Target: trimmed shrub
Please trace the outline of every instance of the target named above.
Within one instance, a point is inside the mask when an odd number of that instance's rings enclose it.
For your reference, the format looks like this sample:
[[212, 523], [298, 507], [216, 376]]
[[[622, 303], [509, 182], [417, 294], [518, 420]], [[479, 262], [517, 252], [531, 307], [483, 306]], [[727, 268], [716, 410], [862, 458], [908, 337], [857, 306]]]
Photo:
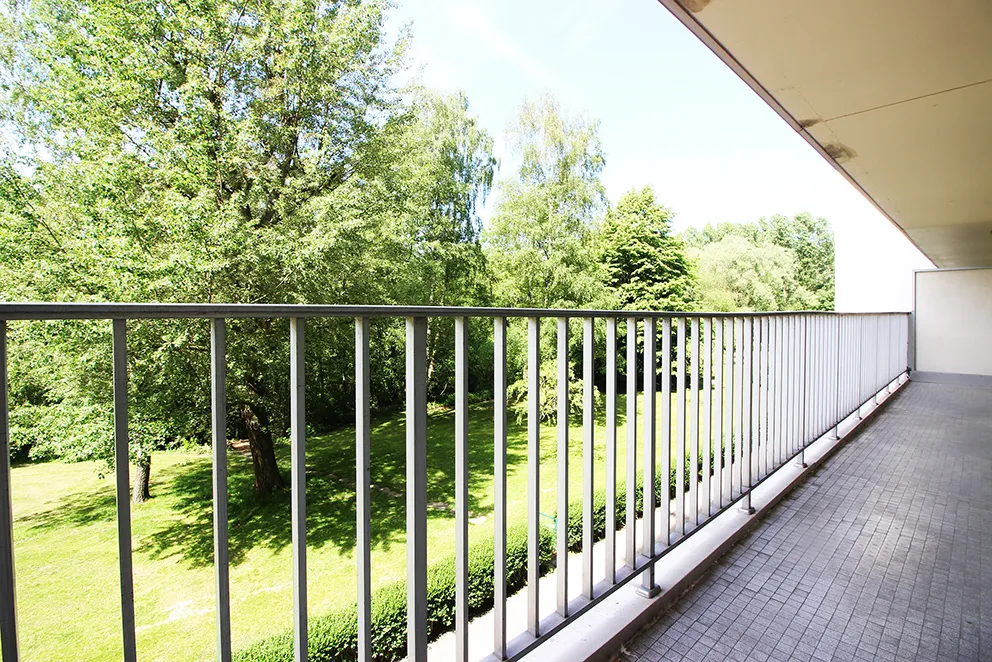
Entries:
[[[406, 582], [399, 581], [380, 587], [372, 595], [372, 646], [374, 659], [380, 662], [392, 662], [406, 656]], [[343, 662], [357, 659], [357, 607], [353, 604], [309, 621], [309, 659], [315, 662]], [[454, 627], [455, 613], [455, 558], [450, 556], [428, 568], [427, 599], [429, 638], [433, 640]], [[492, 607], [494, 598], [494, 552], [492, 536], [470, 547], [468, 562], [468, 596], [470, 615], [483, 614]], [[527, 566], [527, 534], [525, 525], [517, 525], [507, 529], [506, 571], [508, 593], [512, 594], [525, 585]], [[293, 632], [287, 631], [255, 642], [234, 655], [236, 662], [279, 662], [292, 660]], [[570, 551], [580, 550], [582, 543], [582, 501], [571, 502], [568, 511], [567, 536]], [[605, 536], [606, 510], [605, 491], [599, 490], [593, 496], [593, 537], [597, 542]], [[540, 546], [542, 576], [552, 567], [555, 547], [555, 531], [542, 526]], [[621, 482], [617, 487], [615, 514], [618, 529], [626, 525], [626, 487]], [[635, 492], [635, 517], [643, 516], [643, 478], [638, 474]], [[662, 472], [657, 472], [655, 478], [655, 500], [660, 502], [665, 483]], [[677, 469], [673, 466], [667, 479], [670, 498], [675, 498]], [[686, 458], [684, 469], [685, 490], [689, 489], [691, 471], [690, 460]], [[700, 480], [703, 469], [701, 459], [695, 479]]]
[[[390, 662], [406, 657], [407, 621], [406, 582], [399, 581], [380, 587], [372, 595], [372, 647], [374, 660]], [[314, 662], [342, 662], [355, 660], [357, 656], [357, 606], [353, 604], [309, 620], [308, 658]], [[451, 555], [428, 568], [427, 602], [429, 638], [434, 639], [455, 626], [455, 559]], [[494, 596], [494, 539], [490, 536], [470, 547], [468, 559], [468, 598], [470, 615], [483, 613], [492, 607]], [[290, 662], [293, 658], [293, 636], [291, 630], [257, 641], [233, 655], [236, 662]], [[507, 528], [506, 572], [508, 593], [512, 594], [525, 585], [527, 566], [527, 533], [524, 525]], [[541, 574], [545, 574], [551, 567], [555, 537], [550, 529], [542, 527], [540, 545]]]

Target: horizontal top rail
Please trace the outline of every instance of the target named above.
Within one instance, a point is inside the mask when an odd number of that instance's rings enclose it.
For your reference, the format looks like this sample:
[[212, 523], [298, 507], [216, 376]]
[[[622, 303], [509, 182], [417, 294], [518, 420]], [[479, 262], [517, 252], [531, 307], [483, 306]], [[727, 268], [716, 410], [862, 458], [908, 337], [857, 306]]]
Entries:
[[126, 319], [181, 318], [339, 318], [372, 317], [585, 317], [641, 318], [766, 317], [784, 315], [862, 316], [884, 314], [906, 316], [909, 312], [869, 313], [841, 313], [829, 311], [723, 312], [698, 312], [631, 310], [558, 309], [378, 305], [242, 304], [139, 303], [67, 303], [22, 302], [18, 303], [0, 303], [0, 320]]

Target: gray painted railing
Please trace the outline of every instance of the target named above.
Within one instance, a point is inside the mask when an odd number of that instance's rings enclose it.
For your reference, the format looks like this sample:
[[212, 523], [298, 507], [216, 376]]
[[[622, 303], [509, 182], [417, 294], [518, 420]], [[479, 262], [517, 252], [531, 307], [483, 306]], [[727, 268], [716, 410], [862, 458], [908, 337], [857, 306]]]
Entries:
[[[640, 576], [640, 593], [655, 595], [654, 563], [713, 517], [736, 504], [750, 512], [750, 489], [795, 457], [802, 463], [806, 446], [835, 429], [906, 372], [908, 318], [906, 314], [761, 313], [727, 314], [467, 308], [257, 305], [118, 304], [0, 304], [0, 650], [3, 662], [17, 661], [18, 651], [10, 479], [6, 333], [8, 320], [112, 319], [116, 479], [123, 659], [136, 661], [129, 495], [126, 323], [128, 319], [201, 318], [210, 322], [214, 539], [218, 661], [231, 659], [228, 551], [226, 437], [226, 318], [290, 318], [291, 475], [294, 653], [297, 662], [307, 658], [304, 329], [306, 318], [351, 318], [355, 319], [357, 580], [359, 661], [371, 660], [369, 339], [370, 317], [406, 318], [406, 446], [408, 650], [411, 661], [427, 659], [427, 318], [455, 317], [455, 364], [456, 658], [517, 659], [620, 586]], [[495, 594], [493, 646], [487, 650], [468, 650], [468, 325], [492, 323], [494, 343], [494, 486]], [[506, 538], [507, 516], [507, 319], [526, 318], [528, 347], [527, 506], [528, 551], [525, 632], [507, 633]], [[555, 613], [541, 614], [539, 601], [540, 479], [540, 327], [542, 319], [558, 320], [558, 505]], [[582, 319], [583, 392], [581, 592], [570, 596], [568, 578], [568, 319]], [[636, 366], [638, 331], [643, 341], [643, 375], [638, 389], [636, 370], [627, 370], [626, 393], [640, 394], [644, 518], [635, 522], [637, 470], [637, 397], [626, 398], [626, 522], [620, 535], [615, 515], [617, 492], [618, 325], [626, 322], [626, 365]], [[593, 368], [597, 359], [606, 361], [606, 510], [605, 579], [595, 583], [593, 485], [596, 470]], [[663, 488], [656, 504], [655, 473], [684, 465], [713, 469], [676, 474], [675, 499]], [[598, 320], [605, 322], [605, 357], [594, 346]], [[625, 541], [625, 555], [617, 559], [617, 535]], [[661, 336], [660, 364], [655, 342]]]

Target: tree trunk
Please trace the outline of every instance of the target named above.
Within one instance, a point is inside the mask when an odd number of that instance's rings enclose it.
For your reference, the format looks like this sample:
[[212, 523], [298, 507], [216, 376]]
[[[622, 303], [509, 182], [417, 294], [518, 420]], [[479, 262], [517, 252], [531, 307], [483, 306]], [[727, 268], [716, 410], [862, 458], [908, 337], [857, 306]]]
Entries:
[[254, 485], [257, 496], [266, 496], [277, 490], [285, 487], [285, 483], [279, 471], [274, 452], [274, 448], [271, 434], [267, 427], [268, 420], [267, 415], [263, 408], [245, 403], [240, 406], [240, 413], [248, 440], [252, 459], [255, 479]]
[[138, 460], [140, 461], [135, 465], [137, 470], [133, 487], [132, 499], [134, 503], [141, 503], [150, 498], [150, 491], [149, 487], [150, 481], [150, 471], [151, 457], [150, 454]]

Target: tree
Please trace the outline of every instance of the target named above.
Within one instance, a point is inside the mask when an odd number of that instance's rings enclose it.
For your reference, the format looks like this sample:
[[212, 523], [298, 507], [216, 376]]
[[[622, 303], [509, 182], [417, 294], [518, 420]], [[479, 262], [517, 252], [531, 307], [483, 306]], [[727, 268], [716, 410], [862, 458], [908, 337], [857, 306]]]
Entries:
[[[45, 266], [44, 278], [29, 288], [5, 281], [3, 289], [46, 299], [100, 299], [142, 301], [317, 302], [332, 294], [300, 268], [316, 255], [327, 257], [337, 236], [363, 232], [350, 205], [381, 167], [384, 129], [398, 100], [388, 82], [403, 48], [384, 43], [384, 2], [279, 2], [252, 6], [218, 0], [175, 5], [150, 1], [40, 0], [14, 16], [8, 28], [22, 46], [5, 52], [0, 118], [35, 150], [34, 181], [47, 201], [46, 216], [57, 227], [47, 238], [40, 228], [22, 241], [58, 251], [61, 259]], [[284, 368], [285, 329], [266, 320], [246, 320], [231, 325], [229, 392], [237, 429], [249, 439], [258, 493], [265, 495], [284, 484], [273, 453], [273, 431], [285, 430], [288, 386]], [[144, 323], [131, 332], [136, 346], [177, 346], [187, 363], [204, 364], [204, 325], [181, 324], [159, 337]], [[136, 415], [166, 422], [173, 431], [190, 410], [187, 376], [173, 372], [160, 386], [187, 406], [142, 412], [148, 393], [135, 397]], [[316, 248], [293, 253], [313, 240]]]
[[691, 257], [696, 261], [699, 293], [699, 305], [702, 310], [718, 312], [801, 310], [809, 308], [815, 297], [798, 282], [795, 276], [795, 260], [792, 252], [785, 248], [766, 242], [754, 244], [740, 235], [728, 234], [718, 241], [690, 250]]
[[[760, 253], [772, 261], [764, 268], [747, 269], [749, 273], [759, 278], [768, 278], [763, 287], [751, 287], [750, 291], [770, 291], [786, 287], [786, 280], [792, 283], [787, 288], [796, 295], [769, 297], [763, 294], [757, 298], [762, 301], [778, 301], [777, 305], [817, 310], [832, 310], [834, 305], [834, 238], [829, 224], [824, 218], [815, 218], [806, 212], [790, 218], [780, 215], [760, 219], [757, 223], [730, 223], [708, 224], [703, 229], [688, 228], [683, 236], [704, 269], [706, 259], [719, 256], [724, 264], [730, 256], [722, 256], [727, 251], [709, 247], [732, 237], [742, 239], [749, 245], [746, 256], [742, 255], [742, 263], [756, 259]], [[722, 301], [728, 306], [732, 300], [750, 300], [748, 295], [742, 294], [743, 285], [718, 293], [715, 287], [726, 279], [721, 276], [715, 280], [710, 280], [705, 298], [712, 302]], [[787, 280], [778, 270], [784, 263], [791, 263], [791, 273]], [[769, 246], [782, 248], [787, 254], [771, 250]], [[743, 246], [740, 242], [732, 241], [732, 245]], [[788, 308], [776, 308], [772, 310], [784, 310]]]
[[759, 221], [762, 235], [775, 244], [792, 250], [796, 258], [796, 276], [799, 283], [809, 291], [816, 295], [816, 301], [811, 304], [813, 310], [834, 310], [835, 274], [834, 257], [835, 253], [833, 232], [827, 220], [804, 212], [790, 218], [780, 215], [774, 215], [767, 219], [763, 218]]
[[614, 293], [619, 307], [629, 309], [670, 310], [681, 311], [693, 309], [694, 301], [694, 278], [683, 240], [671, 232], [672, 212], [656, 202], [653, 190], [649, 186], [638, 190], [632, 190], [622, 197], [615, 208], [608, 211], [599, 238], [600, 259], [605, 269], [605, 283]]
[[[405, 279], [412, 289], [406, 299], [408, 303], [443, 306], [477, 306], [491, 304], [491, 283], [481, 241], [482, 223], [477, 211], [492, 188], [496, 165], [491, 137], [470, 114], [467, 98], [462, 93], [444, 96], [420, 89], [410, 110], [411, 120], [395, 144], [401, 146], [399, 176], [403, 191], [406, 232], [410, 238], [412, 254], [405, 264], [408, 275]], [[448, 317], [428, 320], [428, 388], [430, 397], [443, 400], [454, 388], [454, 361], [450, 350], [454, 342], [454, 321]], [[489, 334], [472, 326], [470, 348], [477, 350], [491, 342]], [[476, 365], [491, 365], [491, 360], [484, 360], [473, 350]]]
[[515, 179], [501, 180], [496, 208], [485, 238], [486, 255], [493, 274], [495, 299], [499, 305], [522, 307], [576, 307], [602, 299], [604, 292], [594, 244], [598, 224], [608, 205], [600, 178], [605, 159], [598, 133], [598, 123], [581, 116], [569, 117], [552, 97], [546, 97], [534, 102], [525, 102], [508, 132], [510, 143], [521, 162]]
[[[490, 292], [477, 209], [493, 184], [492, 140], [469, 113], [465, 95], [441, 96], [419, 88], [399, 92], [390, 83], [404, 44], [387, 44], [383, 36], [384, 2], [279, 3], [255, 7], [212, 0], [190, 5], [93, 2], [58, 3], [40, 0], [9, 25], [27, 46], [4, 60], [0, 117], [34, 151], [22, 177], [2, 180], [16, 213], [0, 208], [0, 298], [29, 300], [183, 301], [457, 305], [489, 303]], [[34, 360], [11, 362], [16, 444], [32, 457], [111, 458], [109, 325], [67, 323], [39, 335], [37, 326], [11, 332], [17, 356]], [[205, 322], [155, 320], [128, 324], [132, 460], [138, 466], [135, 497], [146, 497], [152, 451], [186, 442], [209, 442], [209, 336]], [[228, 434], [249, 440], [257, 493], [266, 495], [284, 485], [274, 450], [288, 428], [288, 329], [285, 320], [228, 321]], [[354, 403], [352, 329], [347, 321], [315, 320], [307, 322], [308, 423], [320, 429], [348, 420]], [[402, 394], [402, 325], [372, 325], [372, 407], [392, 407]], [[431, 397], [443, 397], [453, 381], [453, 367], [442, 348], [451, 347], [451, 321], [431, 321]], [[492, 342], [481, 328], [471, 328], [473, 353], [485, 352]], [[475, 380], [492, 368], [472, 369]]]

